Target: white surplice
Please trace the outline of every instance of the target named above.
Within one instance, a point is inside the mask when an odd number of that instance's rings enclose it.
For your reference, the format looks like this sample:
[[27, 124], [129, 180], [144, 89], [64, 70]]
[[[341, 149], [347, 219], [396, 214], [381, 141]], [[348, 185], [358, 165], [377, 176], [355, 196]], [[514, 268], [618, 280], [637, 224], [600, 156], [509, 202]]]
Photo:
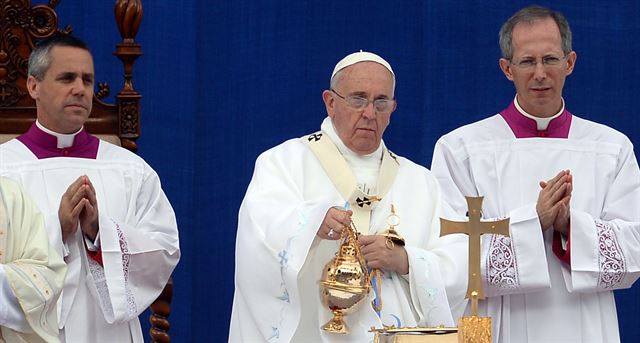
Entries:
[[[640, 274], [640, 173], [631, 142], [626, 136], [608, 127], [573, 116], [568, 138], [516, 138], [500, 114], [463, 127], [444, 136], [437, 142], [431, 168], [440, 183], [444, 197], [460, 214], [467, 210], [464, 196], [484, 196], [483, 213], [485, 218], [511, 218], [510, 237], [483, 236], [482, 271], [483, 283], [489, 299], [481, 302], [481, 314], [492, 316], [494, 342], [619, 342], [619, 335], [613, 289], [629, 288]], [[552, 229], [542, 234], [536, 210], [536, 202], [540, 189], [539, 182], [548, 180], [567, 168], [573, 174], [573, 189], [570, 207], [570, 266], [560, 261], [552, 251]]]
[[[373, 334], [367, 331], [372, 327], [381, 328], [383, 324], [401, 326], [422, 326], [455, 325], [449, 305], [458, 306], [455, 316], [461, 313], [467, 284], [459, 279], [466, 276], [466, 240], [460, 236], [439, 239], [440, 191], [436, 181], [428, 170], [402, 157], [396, 157], [399, 166], [397, 175], [389, 191], [372, 211], [369, 229], [370, 234], [380, 233], [388, 228], [387, 221], [393, 203], [401, 222], [396, 231], [406, 239], [410, 272], [404, 276], [388, 272], [382, 276], [382, 311], [380, 319], [370, 304], [375, 296], [373, 290], [354, 313], [346, 315], [345, 320], [351, 333], [344, 335], [326, 332], [320, 329], [333, 315], [321, 302], [319, 283], [324, 265], [335, 256], [340, 242], [320, 239], [316, 233], [328, 209], [333, 206], [345, 206], [345, 200], [338, 191], [307, 144], [306, 137], [290, 140], [261, 154], [257, 160], [253, 177], [240, 209], [236, 248], [235, 292], [230, 329], [229, 342], [371, 342]], [[336, 141], [336, 132], [329, 132], [332, 142]]]
[[58, 332], [56, 303], [62, 289], [66, 268], [61, 257], [53, 251], [49, 244], [42, 216], [32, 200], [22, 192], [16, 183], [0, 176], [0, 285], [0, 341], [15, 342], [58, 342]]
[[[96, 159], [58, 157], [39, 159], [19, 141], [15, 139], [0, 146], [0, 174], [15, 180], [34, 198], [44, 215], [51, 245], [65, 258], [68, 270], [59, 307], [60, 334], [62, 342], [143, 342], [138, 315], [143, 312], [160, 293], [177, 263], [180, 255], [176, 219], [172, 208], [161, 188], [159, 178], [153, 169], [138, 156], [120, 147], [101, 141]], [[58, 216], [58, 210], [61, 197], [70, 184], [82, 175], [88, 176], [96, 190], [99, 213], [99, 239], [103, 262], [103, 267], [86, 255], [82, 232], [78, 229], [74, 238], [63, 244]]]

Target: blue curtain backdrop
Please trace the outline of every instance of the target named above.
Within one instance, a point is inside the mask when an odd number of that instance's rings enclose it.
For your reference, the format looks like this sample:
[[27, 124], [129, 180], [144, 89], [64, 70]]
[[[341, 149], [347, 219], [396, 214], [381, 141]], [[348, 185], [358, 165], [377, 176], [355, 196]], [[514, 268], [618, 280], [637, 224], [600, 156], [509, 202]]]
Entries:
[[[175, 342], [226, 341], [233, 294], [234, 254], [238, 208], [251, 177], [255, 158], [263, 151], [287, 139], [317, 130], [325, 114], [321, 97], [335, 63], [345, 55], [360, 49], [376, 52], [385, 57], [396, 70], [398, 106], [384, 140], [396, 152], [428, 167], [437, 137], [457, 127], [485, 117], [505, 108], [514, 95], [513, 85], [499, 72], [497, 34], [502, 22], [528, 2], [508, 1], [279, 1], [143, 0], [144, 16], [137, 38], [145, 54], [136, 62], [134, 85], [142, 94], [142, 134], [139, 152], [157, 171], [177, 214], [183, 257], [174, 274], [175, 289], [171, 333]], [[564, 13], [572, 26], [578, 65], [564, 87], [567, 107], [573, 114], [616, 127], [640, 147], [640, 120], [635, 112], [640, 102], [640, 42], [640, 1], [539, 1]], [[113, 18], [113, 1], [63, 0], [57, 7], [61, 25], [73, 24], [74, 32], [93, 47], [98, 82], [108, 81], [114, 94], [121, 88], [121, 63], [111, 55], [119, 37]], [[633, 342], [640, 333], [640, 286], [616, 293], [623, 342]]]

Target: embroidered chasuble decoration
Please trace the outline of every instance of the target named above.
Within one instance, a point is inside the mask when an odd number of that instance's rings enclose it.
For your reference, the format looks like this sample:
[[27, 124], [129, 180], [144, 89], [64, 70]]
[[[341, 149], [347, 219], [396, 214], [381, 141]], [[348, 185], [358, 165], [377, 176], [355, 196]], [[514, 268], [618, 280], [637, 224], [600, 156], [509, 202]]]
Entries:
[[386, 149], [383, 149], [382, 160], [378, 180], [377, 195], [366, 194], [357, 187], [357, 180], [346, 161], [335, 145], [328, 136], [321, 131], [319, 131], [304, 138], [311, 150], [318, 159], [323, 169], [345, 201], [347, 201], [353, 213], [352, 220], [359, 233], [365, 234], [369, 234], [370, 216], [372, 210], [388, 191], [393, 183], [398, 172], [399, 163], [394, 155]]

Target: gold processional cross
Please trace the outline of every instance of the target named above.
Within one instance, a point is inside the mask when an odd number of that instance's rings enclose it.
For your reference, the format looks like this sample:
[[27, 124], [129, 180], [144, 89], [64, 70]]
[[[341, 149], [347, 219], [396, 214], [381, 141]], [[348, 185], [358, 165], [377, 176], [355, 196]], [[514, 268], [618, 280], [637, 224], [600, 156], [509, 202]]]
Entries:
[[461, 233], [469, 235], [469, 279], [466, 297], [472, 301], [472, 316], [478, 316], [478, 299], [486, 299], [482, 286], [480, 270], [481, 245], [480, 238], [484, 234], [500, 234], [509, 237], [509, 218], [497, 221], [485, 222], [480, 221], [483, 197], [480, 197], [466, 197], [468, 205], [468, 212], [469, 222], [462, 222], [452, 221], [440, 218], [441, 228], [441, 236], [456, 233]]

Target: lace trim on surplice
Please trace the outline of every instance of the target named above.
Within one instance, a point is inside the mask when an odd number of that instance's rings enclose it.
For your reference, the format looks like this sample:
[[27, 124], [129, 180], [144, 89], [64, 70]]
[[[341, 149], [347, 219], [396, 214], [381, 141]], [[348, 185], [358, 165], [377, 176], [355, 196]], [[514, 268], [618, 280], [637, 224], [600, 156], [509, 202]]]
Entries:
[[626, 266], [625, 257], [615, 234], [609, 224], [596, 219], [595, 223], [597, 231], [599, 252], [598, 255], [599, 269], [598, 288], [610, 289], [622, 282], [626, 274]]
[[518, 271], [517, 264], [511, 238], [496, 234], [491, 237], [489, 252], [488, 250], [486, 269], [487, 267], [487, 282], [490, 286], [501, 288], [515, 288], [519, 286]]
[[130, 260], [131, 256], [129, 252], [128, 245], [123, 232], [117, 223], [113, 223], [116, 225], [116, 230], [118, 234], [121, 252], [122, 252], [122, 264], [124, 276], [125, 288], [125, 293], [127, 301], [127, 313], [129, 318], [135, 317], [137, 312], [137, 308], [134, 296], [129, 285], [129, 268]]
[[110, 318], [114, 317], [113, 309], [109, 293], [105, 275], [103, 267], [98, 263], [92, 259], [88, 257], [88, 265], [101, 303], [102, 308], [105, 314], [105, 317]]
[[[115, 227], [118, 235], [120, 248], [122, 255], [122, 266], [124, 275], [125, 293], [127, 304], [127, 315], [128, 319], [135, 317], [137, 312], [137, 308], [134, 296], [129, 285], [129, 272], [130, 256], [127, 242], [123, 233], [118, 224], [114, 222]], [[100, 300], [102, 307], [105, 312], [106, 317], [114, 318], [113, 308], [103, 267], [93, 259], [89, 258], [89, 269], [92, 275]]]

